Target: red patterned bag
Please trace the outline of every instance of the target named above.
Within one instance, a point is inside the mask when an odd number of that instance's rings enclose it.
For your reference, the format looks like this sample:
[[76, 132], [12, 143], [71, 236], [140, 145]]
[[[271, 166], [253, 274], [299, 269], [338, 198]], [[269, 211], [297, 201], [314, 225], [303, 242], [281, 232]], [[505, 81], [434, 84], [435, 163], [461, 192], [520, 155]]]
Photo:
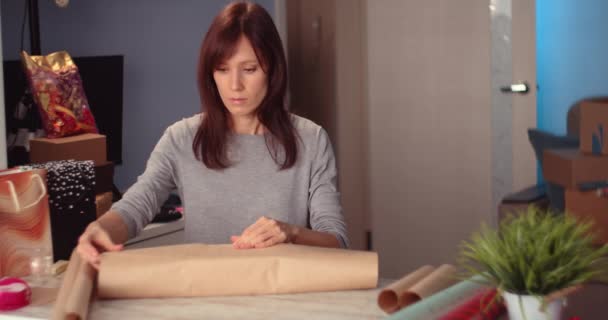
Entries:
[[84, 91], [78, 69], [67, 52], [63, 51], [57, 52], [44, 56], [30, 56], [23, 50], [22, 60], [25, 67], [28, 80], [34, 99], [39, 108], [45, 132], [48, 138], [56, 138], [84, 133], [97, 133], [98, 131]]

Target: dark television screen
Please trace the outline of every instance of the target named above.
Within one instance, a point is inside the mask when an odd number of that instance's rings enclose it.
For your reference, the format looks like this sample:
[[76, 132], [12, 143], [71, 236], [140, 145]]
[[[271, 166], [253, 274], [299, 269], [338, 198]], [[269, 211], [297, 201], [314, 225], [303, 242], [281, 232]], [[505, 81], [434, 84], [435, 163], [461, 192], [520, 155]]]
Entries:
[[[111, 56], [72, 57], [79, 70], [86, 96], [100, 132], [107, 136], [107, 151], [108, 159], [116, 164], [122, 163], [122, 134], [123, 94], [123, 77], [124, 57], [120, 55]], [[7, 132], [15, 131], [19, 128], [28, 128], [33, 129], [40, 128], [39, 118], [36, 111], [34, 119], [18, 120], [13, 117], [15, 108], [23, 95], [26, 85], [26, 81], [21, 62], [14, 59], [14, 61], [3, 61], [5, 96], [5, 115]], [[9, 164], [21, 164], [10, 160], [11, 155], [9, 152]]]

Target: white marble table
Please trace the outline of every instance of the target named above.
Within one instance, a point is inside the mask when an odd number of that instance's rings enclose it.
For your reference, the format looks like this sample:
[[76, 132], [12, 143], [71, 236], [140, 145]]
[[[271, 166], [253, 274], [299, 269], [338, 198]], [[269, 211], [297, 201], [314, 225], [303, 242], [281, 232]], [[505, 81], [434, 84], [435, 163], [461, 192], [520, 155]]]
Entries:
[[[274, 319], [378, 319], [386, 317], [385, 313], [378, 308], [376, 300], [380, 289], [362, 290], [331, 292], [296, 294], [230, 297], [185, 298], [165, 299], [111, 300], [97, 300], [92, 303], [92, 309], [89, 314], [89, 319], [96, 320], [109, 319], [113, 320], [124, 319], [136, 320], [141, 319], [235, 319], [261, 320]], [[0, 313], [0, 319], [46, 319], [50, 317], [52, 304], [41, 306], [31, 306], [9, 313]], [[386, 286], [391, 281], [380, 279], [379, 288]]]

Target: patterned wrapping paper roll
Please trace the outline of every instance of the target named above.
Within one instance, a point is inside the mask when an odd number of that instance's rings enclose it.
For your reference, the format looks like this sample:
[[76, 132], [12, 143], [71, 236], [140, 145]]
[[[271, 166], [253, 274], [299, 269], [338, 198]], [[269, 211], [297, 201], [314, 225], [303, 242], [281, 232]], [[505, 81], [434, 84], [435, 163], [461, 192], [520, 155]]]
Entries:
[[506, 309], [503, 303], [497, 299], [497, 289], [488, 289], [480, 292], [473, 297], [440, 317], [439, 320], [471, 320], [478, 319], [491, 320], [496, 319], [505, 313]]
[[482, 277], [474, 277], [468, 280], [462, 281], [446, 289], [416, 303], [391, 315], [387, 319], [391, 320], [432, 319], [436, 319], [444, 314], [448, 310], [468, 300], [473, 296], [481, 291], [489, 289], [481, 283]]

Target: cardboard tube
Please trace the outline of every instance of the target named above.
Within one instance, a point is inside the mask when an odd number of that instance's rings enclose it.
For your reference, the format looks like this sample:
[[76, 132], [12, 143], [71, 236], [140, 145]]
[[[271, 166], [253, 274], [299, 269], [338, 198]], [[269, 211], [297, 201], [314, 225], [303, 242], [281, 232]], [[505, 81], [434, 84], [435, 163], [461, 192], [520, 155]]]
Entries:
[[423, 279], [411, 287], [408, 291], [404, 293], [402, 299], [400, 299], [400, 308], [408, 306], [444, 289], [445, 289], [458, 282], [456, 275], [457, 270], [453, 265], [445, 264], [435, 270]]
[[426, 265], [406, 275], [399, 280], [391, 284], [381, 291], [378, 297], [378, 304], [381, 309], [387, 313], [392, 313], [398, 311], [402, 303], [400, 301], [405, 293], [415, 284], [435, 270], [434, 266]]
[[81, 259], [79, 254], [74, 250], [71, 256], [63, 282], [53, 309], [52, 316], [52, 320], [77, 319], [85, 320], [87, 317], [94, 281], [96, 274], [95, 270], [85, 261]]
[[84, 320], [87, 318], [88, 310], [91, 298], [91, 294], [93, 290], [93, 285], [95, 281], [96, 272], [90, 264], [80, 258], [79, 268], [72, 286], [72, 289], [65, 303], [64, 310], [68, 319], [80, 319]]
[[73, 285], [74, 280], [78, 271], [79, 265], [79, 256], [74, 249], [72, 253], [63, 281], [58, 294], [57, 298], [53, 307], [52, 318], [54, 320], [60, 320], [65, 319], [64, 307]]

